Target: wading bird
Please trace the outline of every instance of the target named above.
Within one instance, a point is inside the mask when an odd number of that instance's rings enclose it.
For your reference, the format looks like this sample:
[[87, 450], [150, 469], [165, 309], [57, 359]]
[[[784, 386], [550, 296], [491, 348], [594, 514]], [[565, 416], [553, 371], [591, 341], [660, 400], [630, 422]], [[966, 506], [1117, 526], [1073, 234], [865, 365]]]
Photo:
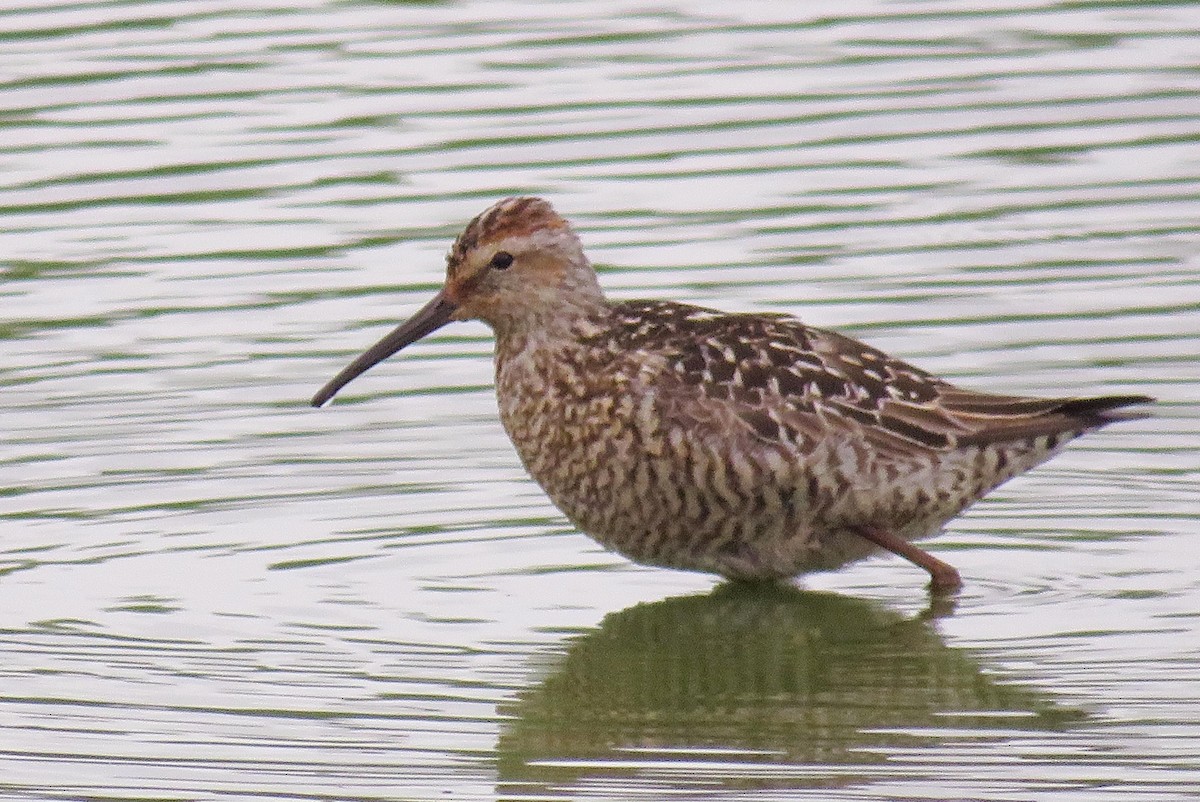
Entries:
[[1140, 416], [1121, 408], [1153, 401], [1141, 395], [1053, 399], [989, 394], [963, 389], [848, 337], [777, 314], [732, 314], [666, 301], [609, 301], [571, 226], [542, 198], [512, 197], [495, 204], [469, 223], [448, 254], [445, 286], [429, 303], [345, 368], [311, 399], [319, 407], [358, 374], [453, 320], [480, 319], [494, 329], [496, 386], [501, 420], [528, 471], [575, 525], [604, 545], [639, 563], [710, 572], [737, 580], [768, 580], [839, 567], [884, 549], [927, 569], [934, 592], [950, 592], [962, 584], [956, 569], [915, 545], [998, 485], [1050, 458], [1072, 439], [1110, 423]]

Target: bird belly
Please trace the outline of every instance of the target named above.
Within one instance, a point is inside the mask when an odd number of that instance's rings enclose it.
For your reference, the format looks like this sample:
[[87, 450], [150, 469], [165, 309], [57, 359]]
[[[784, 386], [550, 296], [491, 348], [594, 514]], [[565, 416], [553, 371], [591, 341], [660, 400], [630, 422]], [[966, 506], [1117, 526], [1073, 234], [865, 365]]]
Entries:
[[811, 571], [830, 570], [879, 552], [875, 544], [858, 534], [864, 526], [881, 527], [908, 541], [928, 537], [989, 489], [1048, 455], [1016, 460], [998, 473], [994, 453], [982, 448], [914, 457], [910, 465], [887, 464], [865, 446], [831, 435], [805, 453], [793, 444], [768, 442], [730, 428], [719, 420], [677, 422], [652, 391], [567, 352], [541, 353], [531, 349], [497, 361], [497, 388], [502, 422], [529, 473], [575, 526], [603, 545], [639, 563], [716, 573], [736, 579], [777, 579]]
[[640, 563], [713, 573], [746, 580], [782, 578], [813, 570], [828, 570], [871, 554], [875, 547], [845, 526], [824, 526], [820, 512], [831, 510], [833, 495], [824, 491], [825, 483], [811, 477], [812, 461], [781, 447], [769, 453], [761, 444], [716, 428], [673, 426], [635, 394], [612, 391], [573, 393], [565, 382], [546, 381], [547, 371], [561, 366], [561, 354], [554, 364], [535, 369], [541, 391], [532, 393], [530, 374], [521, 375], [510, 360], [497, 373], [501, 419], [527, 470], [574, 525], [606, 547]]

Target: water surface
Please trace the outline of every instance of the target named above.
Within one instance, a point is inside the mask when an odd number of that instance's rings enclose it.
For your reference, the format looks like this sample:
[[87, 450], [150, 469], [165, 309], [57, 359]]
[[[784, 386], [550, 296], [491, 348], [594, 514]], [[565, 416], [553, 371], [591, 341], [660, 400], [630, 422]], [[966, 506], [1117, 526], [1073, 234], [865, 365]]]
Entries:
[[[1200, 550], [1200, 157], [1200, 23], [1190, 3], [853, 2], [829, 9], [782, 3], [205, 2], [190, 3], [42, 2], [0, 8], [0, 431], [0, 795], [16, 799], [589, 799], [1189, 799], [1200, 780]], [[573, 530], [524, 474], [496, 419], [487, 329], [462, 323], [362, 377], [327, 410], [309, 410], [306, 399], [347, 360], [432, 295], [457, 228], [497, 198], [519, 191], [545, 195], [575, 222], [613, 297], [663, 297], [735, 310], [786, 311], [847, 332], [973, 388], [1039, 394], [1151, 393], [1164, 399], [1155, 418], [1108, 429], [990, 496], [931, 545], [968, 579], [955, 610], [929, 609], [919, 570], [883, 558], [775, 591], [738, 591], [701, 576], [631, 566]]]

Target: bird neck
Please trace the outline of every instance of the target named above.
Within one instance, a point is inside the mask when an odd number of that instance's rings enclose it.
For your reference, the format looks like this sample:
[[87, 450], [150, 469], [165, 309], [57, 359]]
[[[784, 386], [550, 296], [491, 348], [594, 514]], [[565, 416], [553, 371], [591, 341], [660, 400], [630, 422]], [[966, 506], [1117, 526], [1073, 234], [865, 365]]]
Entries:
[[496, 304], [485, 320], [494, 330], [499, 340], [515, 338], [524, 339], [535, 335], [539, 338], [554, 339], [567, 336], [583, 322], [605, 316], [609, 313], [609, 306], [592, 267], [584, 259], [562, 271], [557, 281], [527, 285], [522, 288], [520, 298], [511, 303]]
[[587, 327], [589, 323], [608, 316], [609, 304], [602, 294], [594, 296], [565, 298], [557, 296], [547, 299], [545, 303], [528, 303], [520, 314], [503, 314], [487, 322], [491, 325], [498, 340], [535, 337], [539, 339], [552, 340], [577, 336], [575, 332]]

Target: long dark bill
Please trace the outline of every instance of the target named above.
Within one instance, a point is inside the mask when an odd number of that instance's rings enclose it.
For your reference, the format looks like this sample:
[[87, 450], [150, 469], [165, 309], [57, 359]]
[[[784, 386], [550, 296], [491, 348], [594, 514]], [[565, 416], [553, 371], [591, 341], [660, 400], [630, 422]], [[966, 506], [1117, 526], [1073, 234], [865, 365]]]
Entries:
[[431, 333], [449, 322], [456, 307], [441, 290], [433, 299], [406, 321], [358, 357], [317, 392], [311, 400], [312, 407], [320, 407], [330, 400], [341, 388], [373, 366], [412, 343]]

